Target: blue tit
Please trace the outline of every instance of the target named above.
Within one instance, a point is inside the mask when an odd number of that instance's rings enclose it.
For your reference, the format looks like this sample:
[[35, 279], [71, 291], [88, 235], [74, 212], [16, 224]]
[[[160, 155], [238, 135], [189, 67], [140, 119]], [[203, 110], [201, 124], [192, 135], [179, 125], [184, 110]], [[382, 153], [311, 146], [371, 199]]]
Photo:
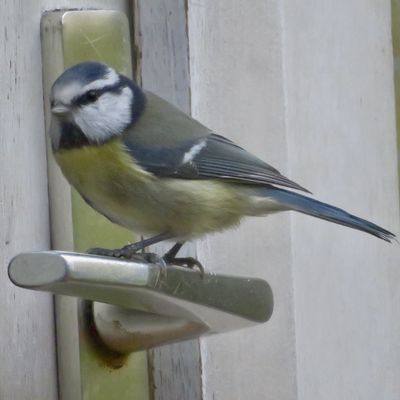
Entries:
[[97, 62], [85, 62], [67, 69], [53, 84], [50, 95], [52, 118], [50, 133], [53, 152], [62, 172], [70, 183], [93, 208], [113, 222], [150, 238], [115, 250], [96, 249], [97, 254], [127, 257], [148, 245], [165, 240], [173, 240], [178, 242], [165, 257], [171, 262], [184, 241], [236, 226], [244, 216], [263, 216], [276, 212], [293, 210], [368, 233], [389, 242], [396, 236], [392, 233], [368, 221], [350, 214], [345, 211], [285, 188], [309, 192], [301, 186], [285, 177], [277, 170], [225, 137], [218, 135], [155, 94], [143, 90], [132, 81], [108, 66]]

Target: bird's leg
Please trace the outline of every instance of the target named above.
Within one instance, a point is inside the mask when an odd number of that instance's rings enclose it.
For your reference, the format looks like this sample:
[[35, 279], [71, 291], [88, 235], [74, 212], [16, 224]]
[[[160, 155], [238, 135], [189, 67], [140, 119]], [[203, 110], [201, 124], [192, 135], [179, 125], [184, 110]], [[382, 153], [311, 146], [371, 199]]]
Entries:
[[173, 236], [167, 233], [163, 233], [153, 237], [130, 244], [118, 249], [93, 248], [88, 250], [87, 253], [91, 254], [116, 258], [120, 258], [131, 259], [136, 257], [152, 263], [173, 264], [186, 267], [192, 269], [196, 266], [200, 271], [203, 276], [204, 274], [204, 269], [201, 263], [193, 257], [175, 257], [185, 242], [177, 242], [162, 258], [153, 253], [144, 253], [138, 254], [138, 252], [143, 250], [148, 246], [158, 243], [165, 240], [171, 239]]
[[199, 261], [192, 257], [175, 257], [185, 242], [177, 242], [168, 252], [164, 254], [163, 259], [167, 264], [173, 264], [186, 267], [192, 269], [196, 267], [200, 270], [202, 276], [204, 276], [205, 271], [203, 266]]
[[170, 263], [175, 259], [177, 254], [180, 250], [184, 244], [184, 242], [177, 242], [168, 252], [164, 254], [163, 258], [165, 262]]
[[[140, 241], [143, 241], [144, 240], [144, 236], [142, 235], [140, 235]], [[145, 253], [145, 248], [142, 248], [141, 253]]]
[[[129, 259], [136, 255], [141, 250], [153, 244], [166, 240], [173, 238], [169, 233], [163, 233], [125, 246], [119, 249], [115, 249], [93, 248], [86, 251], [90, 254], [112, 257], [117, 258], [124, 258]], [[143, 255], [142, 258], [146, 258]]]

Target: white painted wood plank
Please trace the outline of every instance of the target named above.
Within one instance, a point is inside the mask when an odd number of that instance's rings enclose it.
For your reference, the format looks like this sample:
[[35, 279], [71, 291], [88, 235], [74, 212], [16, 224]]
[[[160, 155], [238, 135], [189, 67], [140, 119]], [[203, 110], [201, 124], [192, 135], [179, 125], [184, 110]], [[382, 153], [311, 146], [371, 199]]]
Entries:
[[[282, 27], [280, 1], [259, 1], [245, 2], [238, 0], [188, 0], [192, 104], [192, 111], [195, 117], [215, 131], [235, 141], [285, 173], [287, 168], [284, 95], [282, 60]], [[275, 309], [270, 321], [262, 326], [201, 340], [204, 383], [204, 399], [221, 399], [291, 400], [296, 399], [296, 368], [289, 215], [271, 215], [267, 218], [249, 218], [237, 229], [208, 237], [202, 241], [199, 251], [199, 258], [209, 268], [217, 272], [264, 278], [270, 283], [274, 294]]]
[[189, 50], [188, 45], [185, 0], [154, 0], [150, 2], [138, 0], [135, 3], [135, 39], [138, 50], [136, 61], [138, 65], [138, 79], [145, 89], [152, 91], [171, 102], [186, 112], [190, 113]]
[[[316, 196], [373, 221], [399, 234], [399, 212], [391, 30], [391, 10], [389, 1], [377, 2], [373, 0], [349, 2], [345, 0], [323, 2], [309, 0], [296, 7], [289, 1], [284, 1], [286, 35], [285, 46], [289, 154], [291, 176], [305, 184]], [[400, 365], [400, 349], [399, 345], [400, 319], [399, 303], [400, 299], [400, 250], [397, 243], [391, 245], [367, 235], [347, 229], [296, 215], [293, 219], [292, 227], [298, 368], [299, 399], [377, 399], [394, 400], [400, 398], [400, 383], [398, 376]]]
[[52, 296], [15, 288], [7, 278], [6, 267], [11, 257], [22, 251], [47, 249], [49, 245], [49, 227], [44, 126], [43, 120], [39, 28], [40, 7], [29, 5], [21, 1], [3, 1], [1, 6], [0, 21], [1, 30], [0, 63], [0, 130], [0, 261], [2, 268], [0, 283], [0, 333], [1, 364], [0, 369], [0, 398], [10, 400], [46, 399], [55, 400], [57, 396], [56, 381], [55, 351]]
[[[318, 197], [373, 220], [397, 233], [399, 224], [397, 166], [394, 119], [392, 56], [390, 42], [390, 2], [377, 5], [375, 1], [335, 2], [304, 1], [296, 8], [291, 1], [275, 2], [254, 1], [250, 4], [236, 1], [189, 0], [189, 27], [193, 113], [209, 126], [248, 148], [315, 193]], [[275, 314], [265, 327], [202, 340], [205, 399], [246, 398], [263, 399], [399, 399], [400, 386], [396, 373], [400, 365], [400, 353], [398, 344], [399, 320], [399, 249], [367, 235], [304, 216], [277, 215], [260, 221], [249, 221], [237, 230], [205, 240], [199, 254], [201, 260], [219, 271], [251, 274], [266, 278], [271, 284], [275, 294]]]
[[50, 247], [50, 238], [46, 158], [46, 148], [44, 127], [40, 32], [40, 18], [43, 10], [67, 7], [97, 7], [114, 8], [117, 2], [103, 1], [46, 0], [33, 2], [4, 0], [1, 4], [0, 23], [1, 28], [0, 65], [0, 92], [0, 149], [0, 261], [3, 272], [0, 282], [0, 298], [1, 310], [0, 321], [2, 361], [0, 369], [0, 399], [8, 400], [57, 399], [57, 380], [53, 310], [53, 303], [51, 295], [28, 291], [14, 287], [9, 281], [6, 274], [6, 266], [12, 256], [22, 251], [45, 250]]
[[[185, 0], [158, 0], [150, 2], [142, 0], [137, 0], [135, 4], [134, 14], [135, 22], [135, 39], [138, 51], [136, 60], [138, 81], [147, 89], [156, 93], [179, 107], [186, 112], [190, 112], [190, 96], [189, 63]], [[198, 339], [188, 342], [160, 347], [149, 351], [149, 376], [153, 399], [160, 400], [196, 400], [201, 398], [201, 365]], [[188, 243], [180, 254], [187, 255], [195, 255], [195, 245]], [[172, 245], [163, 244], [156, 247], [156, 251], [162, 254]]]

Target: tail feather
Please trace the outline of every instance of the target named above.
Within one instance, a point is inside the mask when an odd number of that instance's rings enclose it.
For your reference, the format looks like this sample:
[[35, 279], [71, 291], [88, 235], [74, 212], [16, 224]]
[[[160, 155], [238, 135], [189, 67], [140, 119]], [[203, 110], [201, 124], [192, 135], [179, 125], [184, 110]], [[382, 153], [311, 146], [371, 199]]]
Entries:
[[290, 192], [283, 189], [274, 188], [270, 187], [263, 190], [263, 196], [273, 200], [284, 206], [285, 208], [296, 211], [338, 224], [342, 225], [368, 233], [381, 239], [390, 242], [397, 237], [394, 234], [369, 221], [355, 216], [341, 209], [319, 201], [310, 198], [294, 192]]

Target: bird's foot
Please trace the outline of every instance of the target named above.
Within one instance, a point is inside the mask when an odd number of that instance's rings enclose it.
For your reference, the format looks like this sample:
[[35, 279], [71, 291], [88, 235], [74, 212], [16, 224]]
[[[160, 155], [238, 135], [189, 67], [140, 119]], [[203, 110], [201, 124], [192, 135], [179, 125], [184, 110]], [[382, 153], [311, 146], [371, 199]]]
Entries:
[[[89, 249], [86, 253], [90, 254], [109, 257], [118, 258], [130, 259], [137, 258], [138, 254], [138, 251], [142, 250], [141, 242], [130, 244], [118, 249], [93, 248]], [[142, 253], [145, 254], [153, 254], [151, 253]]]
[[91, 248], [87, 250], [86, 253], [93, 255], [103, 256], [108, 257], [118, 258], [116, 254], [116, 250], [111, 249], [99, 248]]
[[151, 237], [147, 239], [142, 239], [141, 241], [130, 244], [118, 249], [93, 248], [86, 251], [90, 254], [110, 257], [119, 258], [132, 259], [137, 258], [137, 253], [143, 250], [147, 247], [154, 244], [167, 239], [171, 238], [171, 235], [166, 233], [161, 233], [161, 234]]
[[178, 257], [171, 258], [167, 256], [169, 255], [164, 255], [163, 260], [168, 264], [172, 264], [184, 267], [191, 269], [197, 268], [200, 272], [202, 278], [205, 274], [205, 270], [202, 264], [196, 259], [192, 257]]
[[135, 261], [142, 261], [148, 263], [156, 264], [160, 266], [161, 270], [161, 275], [166, 278], [167, 272], [167, 264], [164, 258], [154, 253], [145, 253], [147, 252], [139, 253], [138, 252], [140, 249], [136, 251], [132, 251], [132, 245], [128, 245], [120, 249], [116, 249], [94, 248], [90, 249], [86, 252], [89, 254], [102, 256], [115, 258], [124, 259]]
[[201, 263], [196, 259], [192, 257], [176, 257], [177, 251], [182, 247], [183, 243], [179, 242], [174, 245], [163, 257], [161, 257], [154, 253], [138, 253], [144, 248], [148, 241], [143, 241], [131, 244], [130, 244], [118, 249], [93, 248], [88, 250], [87, 253], [95, 255], [131, 260], [139, 260], [160, 265], [162, 269], [162, 275], [166, 276], [167, 264], [173, 264], [192, 269], [197, 268], [200, 272], [202, 277], [204, 277], [205, 271]]

